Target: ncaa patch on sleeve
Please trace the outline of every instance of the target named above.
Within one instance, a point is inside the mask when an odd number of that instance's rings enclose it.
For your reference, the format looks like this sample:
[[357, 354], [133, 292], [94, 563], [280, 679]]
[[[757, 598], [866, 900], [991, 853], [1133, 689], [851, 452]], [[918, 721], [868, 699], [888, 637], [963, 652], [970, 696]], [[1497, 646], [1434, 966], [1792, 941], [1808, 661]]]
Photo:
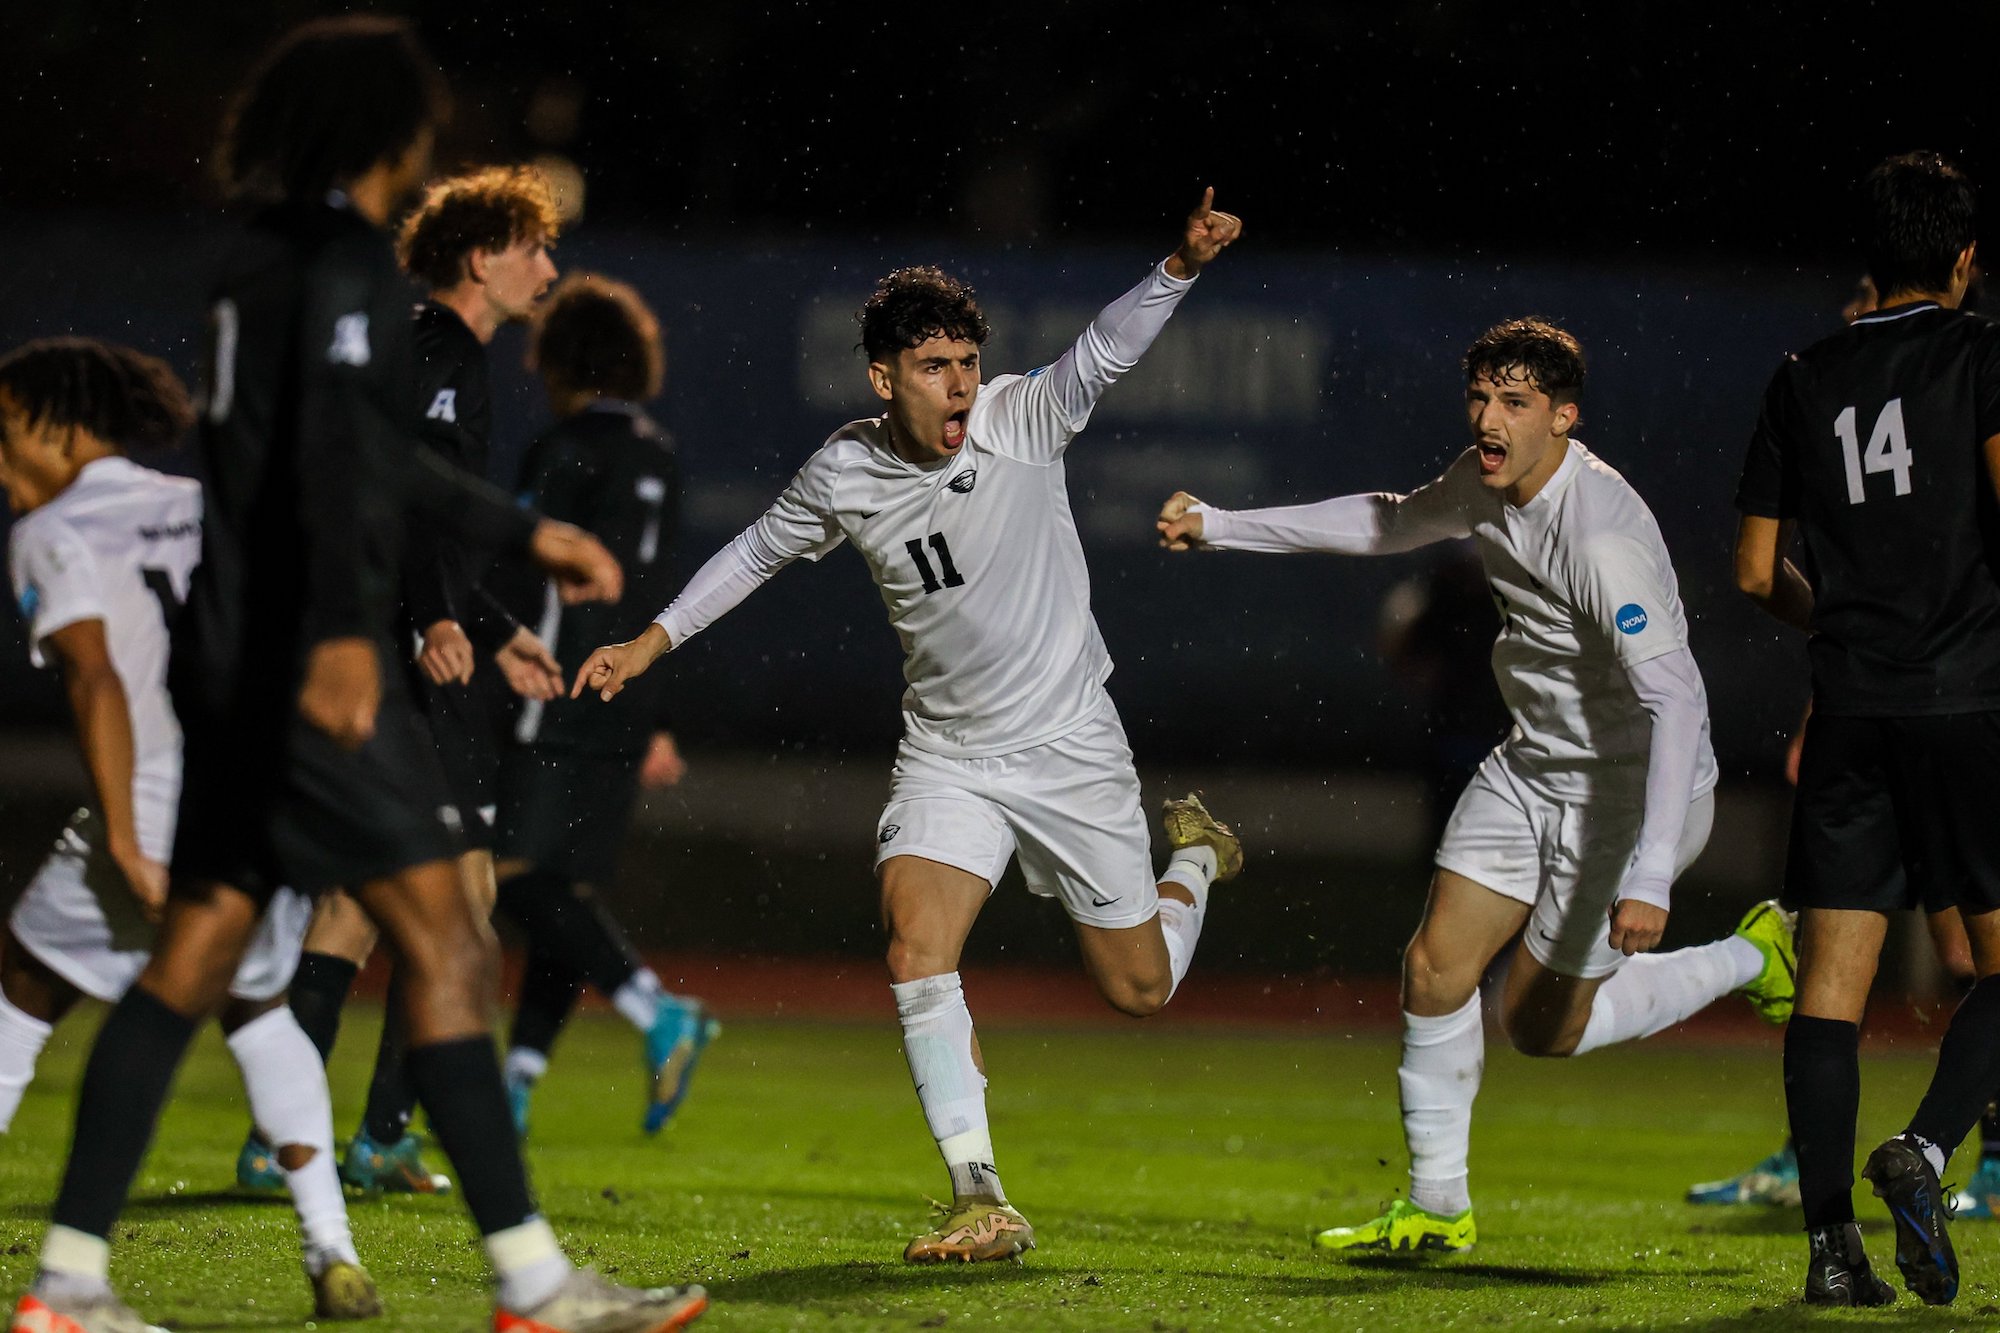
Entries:
[[1616, 610], [1614, 618], [1615, 624], [1619, 632], [1626, 635], [1636, 635], [1644, 630], [1649, 622], [1648, 614], [1643, 607], [1635, 603], [1627, 603]]

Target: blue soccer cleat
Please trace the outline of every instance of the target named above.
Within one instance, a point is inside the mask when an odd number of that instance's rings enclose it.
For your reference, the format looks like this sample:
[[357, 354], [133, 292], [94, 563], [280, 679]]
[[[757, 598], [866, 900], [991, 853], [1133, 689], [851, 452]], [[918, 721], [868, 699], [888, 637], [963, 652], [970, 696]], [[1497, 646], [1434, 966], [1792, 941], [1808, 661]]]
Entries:
[[258, 1194], [278, 1194], [286, 1191], [287, 1183], [283, 1170], [275, 1160], [271, 1146], [263, 1141], [260, 1134], [253, 1128], [249, 1133], [239, 1153], [236, 1165], [236, 1180], [239, 1188]]
[[2000, 1157], [1982, 1157], [1978, 1167], [1968, 1184], [1954, 1196], [1953, 1218], [1990, 1220], [2000, 1215]]
[[378, 1144], [364, 1129], [358, 1133], [348, 1146], [340, 1166], [340, 1178], [349, 1188], [370, 1196], [386, 1193], [403, 1193], [445, 1195], [452, 1192], [451, 1177], [430, 1171], [421, 1158], [422, 1136], [410, 1131], [394, 1144]]
[[1689, 1186], [1685, 1201], [1694, 1204], [1719, 1205], [1757, 1204], [1784, 1207], [1798, 1207], [1800, 1202], [1798, 1163], [1793, 1145], [1788, 1141], [1783, 1147], [1745, 1171], [1728, 1178]]
[[536, 1080], [516, 1071], [509, 1071], [505, 1083], [509, 1108], [519, 1140], [524, 1142], [528, 1136], [532, 1095]]
[[645, 1037], [645, 1058], [652, 1080], [643, 1126], [645, 1133], [654, 1135], [675, 1113], [686, 1094], [696, 1068], [706, 1047], [722, 1029], [698, 999], [668, 995], [660, 997], [653, 1022]]

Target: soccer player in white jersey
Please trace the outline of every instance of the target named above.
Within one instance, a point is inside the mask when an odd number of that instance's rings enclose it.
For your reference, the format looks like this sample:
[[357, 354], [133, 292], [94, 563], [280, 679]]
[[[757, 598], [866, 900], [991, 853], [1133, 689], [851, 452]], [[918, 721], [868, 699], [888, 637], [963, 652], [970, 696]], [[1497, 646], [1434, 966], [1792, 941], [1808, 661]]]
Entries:
[[1789, 924], [1773, 904], [1754, 907], [1734, 936], [1705, 946], [1652, 955], [1667, 924], [1671, 884], [1706, 845], [1717, 772], [1709, 741], [1705, 688], [1690, 650], [1673, 568], [1651, 511], [1620, 475], [1571, 438], [1584, 378], [1583, 350], [1569, 333], [1539, 320], [1514, 320], [1487, 331], [1466, 355], [1466, 410], [1473, 443], [1438, 480], [1407, 495], [1369, 493], [1287, 508], [1226, 512], [1178, 492], [1164, 507], [1157, 526], [1166, 547], [1386, 555], [1449, 539], [1473, 538], [1503, 621], [1491, 663], [1516, 725], [1467, 786], [1443, 835], [1424, 918], [1403, 957], [1404, 1048], [1399, 1074], [1412, 1177], [1409, 1196], [1369, 1223], [1319, 1233], [1316, 1248], [1465, 1250], [1477, 1239], [1467, 1179], [1471, 1113], [1483, 1065], [1480, 977], [1518, 934], [1501, 998], [1501, 1021], [1515, 1048], [1529, 1055], [1569, 1056], [1672, 1027], [1727, 992], [1744, 990], [1765, 1018], [1781, 1023], [1791, 1008], [1793, 958]]
[[1157, 1012], [1185, 974], [1201, 929], [1210, 883], [1240, 870], [1241, 846], [1192, 799], [1167, 803], [1170, 866], [1156, 883], [1131, 753], [1104, 684], [1112, 665], [1089, 609], [1088, 574], [1066, 491], [1064, 455], [1103, 392], [1145, 353], [1203, 267], [1241, 234], [1239, 219], [1212, 209], [1212, 189], [1188, 219], [1179, 249], [1099, 316], [1053, 365], [981, 384], [980, 348], [989, 330], [969, 289], [933, 268], [904, 268], [885, 277], [860, 314], [869, 381], [887, 412], [843, 426], [807, 462], [769, 511], [699, 570], [672, 605], [635, 640], [597, 650], [578, 672], [573, 694], [590, 687], [607, 699], [799, 556], [816, 560], [847, 540], [865, 557], [905, 651], [905, 733], [876, 840], [890, 974], [917, 1096], [951, 1175], [954, 1202], [938, 1225], [906, 1248], [907, 1261], [1005, 1259], [1033, 1246], [1033, 1228], [1008, 1202], [993, 1164], [982, 1063], [957, 969], [962, 945], [985, 900], [1017, 854], [1031, 891], [1059, 898], [1074, 922], [1086, 968], [1110, 1005], [1135, 1017]]
[[[165, 688], [169, 619], [178, 608], [201, 550], [202, 495], [198, 483], [145, 468], [125, 456], [125, 448], [170, 447], [194, 420], [185, 391], [164, 363], [126, 348], [73, 337], [28, 343], [0, 361], [0, 480], [17, 515], [9, 541], [9, 569], [35, 663], [61, 671], [96, 798], [94, 808], [76, 813], [20, 898], [0, 939], [0, 1132], [9, 1126], [53, 1025], [83, 996], [113, 1003], [129, 988], [146, 961], [165, 891], [181, 783], [181, 734]], [[257, 1122], [273, 1145], [303, 1226], [306, 1265], [321, 1318], [364, 1318], [381, 1312], [373, 1284], [358, 1263], [332, 1155], [331, 1102], [317, 1053], [283, 1001], [311, 910], [301, 894], [279, 891], [234, 979], [222, 1020]]]

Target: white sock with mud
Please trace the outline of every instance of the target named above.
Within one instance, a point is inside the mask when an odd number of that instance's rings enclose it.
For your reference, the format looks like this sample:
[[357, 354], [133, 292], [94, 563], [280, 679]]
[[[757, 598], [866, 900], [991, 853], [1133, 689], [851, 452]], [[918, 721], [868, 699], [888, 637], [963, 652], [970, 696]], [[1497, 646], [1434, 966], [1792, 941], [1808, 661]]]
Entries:
[[50, 1038], [52, 1027], [19, 1009], [0, 994], [0, 1133], [6, 1133], [32, 1078], [39, 1054]]
[[1426, 1211], [1451, 1217], [1470, 1208], [1468, 1180], [1469, 1140], [1472, 1110], [1483, 1072], [1484, 1036], [1479, 993], [1453, 1014], [1431, 1017], [1404, 1013], [1404, 1043], [1399, 1075], [1403, 1123], [1410, 1160], [1410, 1202]]
[[1176, 849], [1159, 883], [1178, 885], [1188, 890], [1196, 901], [1191, 905], [1163, 895], [1159, 902], [1159, 921], [1169, 957], [1172, 988], [1169, 998], [1185, 976], [1192, 961], [1204, 921], [1210, 886], [1218, 870], [1218, 860], [1214, 850], [1205, 846]]
[[522, 1223], [484, 1236], [483, 1241], [497, 1281], [496, 1301], [500, 1308], [517, 1314], [530, 1312], [557, 1294], [574, 1269], [562, 1252], [551, 1225], [537, 1214]]
[[972, 1022], [957, 971], [909, 982], [891, 984], [904, 1037], [904, 1050], [924, 1115], [949, 1171], [955, 1197], [1006, 1198], [993, 1163], [994, 1156], [985, 1102], [986, 1079], [974, 1060]]
[[618, 1012], [643, 1033], [650, 1029], [657, 1015], [659, 1002], [665, 993], [663, 985], [657, 975], [649, 968], [641, 968], [622, 984], [611, 998], [613, 1006]]
[[[334, 1157], [330, 1099], [324, 1068], [314, 1044], [297, 1022], [290, 1007], [281, 1005], [239, 1028], [226, 1041], [240, 1069], [254, 1122], [281, 1169], [299, 1220], [307, 1268], [317, 1274], [333, 1261], [358, 1262]], [[296, 1168], [284, 1166], [303, 1147], [311, 1156]]]
[[1580, 1054], [1618, 1042], [1646, 1037], [1682, 1022], [1718, 999], [1756, 979], [1765, 965], [1762, 953], [1747, 940], [1734, 936], [1709, 944], [1660, 954], [1638, 954], [1626, 960], [1619, 971], [1604, 981], [1595, 994], [1589, 1019], [1574, 1054]]

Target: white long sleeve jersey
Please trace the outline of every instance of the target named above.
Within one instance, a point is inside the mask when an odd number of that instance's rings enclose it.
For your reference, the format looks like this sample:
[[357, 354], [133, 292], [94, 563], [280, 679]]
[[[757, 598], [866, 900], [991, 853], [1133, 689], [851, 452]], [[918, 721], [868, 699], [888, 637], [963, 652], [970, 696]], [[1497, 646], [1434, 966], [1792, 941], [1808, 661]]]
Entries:
[[[1503, 623], [1491, 654], [1492, 670], [1516, 724], [1504, 745], [1523, 778], [1554, 800], [1581, 801], [1597, 797], [1638, 802], [1644, 795], [1654, 723], [1627, 673], [1643, 663], [1688, 649], [1687, 624], [1672, 563], [1653, 514], [1621, 474], [1574, 442], [1558, 470], [1531, 502], [1517, 507], [1481, 483], [1476, 450], [1467, 449], [1438, 480], [1407, 495], [1373, 494], [1276, 509], [1236, 512], [1203, 507], [1204, 543], [1217, 548], [1271, 552], [1324, 551], [1364, 554], [1410, 550], [1437, 541], [1470, 537], [1476, 545]], [[1689, 796], [1700, 796], [1717, 784], [1704, 691], [1690, 656], [1687, 666], [1701, 709]]]
[[65, 491], [14, 523], [9, 542], [10, 579], [27, 628], [30, 656], [36, 666], [48, 666], [42, 643], [59, 629], [90, 620], [102, 620], [111, 661], [127, 697], [133, 729], [135, 818], [141, 848], [148, 857], [163, 861], [170, 855], [182, 776], [181, 733], [165, 684], [169, 652], [168, 619], [187, 595], [190, 576], [201, 555], [202, 491], [194, 480], [166, 475], [114, 455], [89, 462]]
[[1056, 740], [1090, 721], [1103, 708], [1111, 661], [1091, 613], [1088, 574], [1066, 488], [1064, 454], [1106, 388], [1135, 365], [1194, 281], [1174, 279], [1162, 267], [1103, 311], [1057, 362], [1024, 375], [1002, 375], [979, 389], [968, 417], [966, 442], [955, 456], [926, 466], [905, 462], [892, 451], [886, 418], [866, 419], [843, 426], [811, 457], [767, 513], [708, 562], [657, 621], [677, 648], [795, 558], [818, 559], [846, 540], [855, 544], [869, 566], [905, 655], [903, 708], [909, 742], [935, 754], [965, 758], [1011, 753]]

